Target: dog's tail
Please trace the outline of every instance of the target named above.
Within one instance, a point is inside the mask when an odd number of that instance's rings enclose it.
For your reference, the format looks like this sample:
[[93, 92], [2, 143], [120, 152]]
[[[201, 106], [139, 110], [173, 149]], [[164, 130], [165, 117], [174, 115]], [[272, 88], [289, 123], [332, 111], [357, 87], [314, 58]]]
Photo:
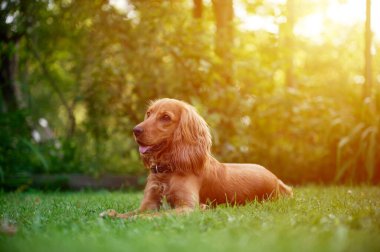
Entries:
[[279, 195], [280, 195], [286, 196], [293, 197], [293, 192], [292, 188], [284, 183], [279, 179], [278, 180], [278, 189]]

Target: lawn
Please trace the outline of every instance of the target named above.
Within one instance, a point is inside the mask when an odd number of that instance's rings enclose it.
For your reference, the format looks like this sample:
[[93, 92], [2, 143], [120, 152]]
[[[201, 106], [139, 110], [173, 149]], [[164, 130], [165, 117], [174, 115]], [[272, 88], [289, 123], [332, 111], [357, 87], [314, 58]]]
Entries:
[[[141, 219], [132, 220], [102, 219], [97, 216], [104, 209], [113, 208], [119, 211], [128, 211], [138, 207], [142, 193], [112, 192], [92, 192], [68, 193], [56, 192], [0, 193], [0, 211], [2, 223], [2, 232], [0, 236], [0, 251], [8, 251], [155, 251], [233, 251], [380, 251], [380, 187], [320, 187], [310, 186], [296, 188], [294, 199], [281, 199], [273, 202], [253, 203], [243, 207], [229, 207], [223, 206], [203, 212], [197, 211], [187, 216], [168, 216], [151, 220]], [[16, 225], [17, 229], [15, 235], [7, 234], [6, 222]]]

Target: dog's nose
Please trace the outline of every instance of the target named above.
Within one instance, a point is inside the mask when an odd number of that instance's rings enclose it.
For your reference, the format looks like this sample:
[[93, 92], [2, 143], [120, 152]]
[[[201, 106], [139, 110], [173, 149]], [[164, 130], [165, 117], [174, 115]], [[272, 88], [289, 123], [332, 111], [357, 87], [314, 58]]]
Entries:
[[133, 128], [133, 132], [135, 136], [138, 136], [142, 134], [143, 132], [143, 128], [142, 128], [138, 126], [137, 126]]

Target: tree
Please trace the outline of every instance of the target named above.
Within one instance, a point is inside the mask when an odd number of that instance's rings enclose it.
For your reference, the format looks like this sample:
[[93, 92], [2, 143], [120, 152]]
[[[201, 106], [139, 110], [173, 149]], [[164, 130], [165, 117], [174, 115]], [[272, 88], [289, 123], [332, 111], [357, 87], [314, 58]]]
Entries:
[[201, 0], [193, 0], [194, 5], [193, 10], [193, 17], [197, 19], [200, 19], [202, 17], [203, 11], [203, 1]]
[[294, 86], [294, 72], [293, 68], [294, 48], [294, 36], [293, 32], [295, 20], [294, 19], [294, 0], [287, 0], [286, 5], [286, 13], [287, 20], [285, 26], [285, 81], [285, 86], [290, 87]]
[[233, 24], [233, 0], [212, 0], [215, 19], [216, 24], [215, 47], [215, 51], [221, 60], [221, 64], [219, 64], [218, 72], [220, 75], [224, 83], [231, 84], [233, 81], [233, 54], [232, 56], [233, 40], [234, 39], [233, 32], [234, 29]]
[[18, 40], [19, 39], [10, 37], [8, 40], [3, 40], [3, 44], [1, 49], [0, 74], [0, 82], [1, 92], [3, 100], [2, 108], [2, 112], [9, 112], [14, 111], [18, 108], [17, 99], [17, 93], [18, 88], [15, 81], [17, 66], [17, 54], [11, 49], [17, 46]]
[[[2, 100], [2, 112], [11, 112], [18, 109], [21, 96], [20, 89], [16, 81], [18, 66], [18, 47], [19, 41], [26, 35], [27, 19], [23, 17], [29, 14], [28, 10], [32, 6], [26, 2], [12, 1], [3, 1], [1, 5], [0, 14], [0, 59], [1, 57], [0, 66], [0, 84]], [[31, 16], [29, 20], [33, 20]]]
[[367, 97], [371, 97], [372, 91], [372, 59], [371, 50], [372, 42], [371, 21], [371, 0], [366, 0], [366, 11], [365, 32], [365, 65], [364, 69], [365, 83], [363, 89], [363, 96], [365, 100]]

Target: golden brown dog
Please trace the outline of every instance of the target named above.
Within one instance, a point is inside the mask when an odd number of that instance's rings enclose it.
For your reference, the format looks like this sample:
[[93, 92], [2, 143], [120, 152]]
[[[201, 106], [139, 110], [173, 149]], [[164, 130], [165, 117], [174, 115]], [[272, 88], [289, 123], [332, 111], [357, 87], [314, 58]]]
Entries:
[[120, 214], [113, 210], [108, 210], [100, 215], [127, 218], [138, 215], [146, 216], [159, 215], [159, 213], [147, 214], [141, 213], [153, 210], [159, 210], [164, 197], [173, 209], [172, 212], [181, 213], [191, 211], [198, 206], [215, 205], [224, 203], [233, 204], [242, 204], [256, 199], [261, 200], [272, 198], [282, 195], [292, 196], [292, 189], [286, 185], [268, 170], [261, 166], [254, 164], [221, 164], [211, 154], [210, 150], [212, 142], [209, 128], [204, 120], [193, 107], [186, 103], [178, 100], [165, 98], [152, 102], [146, 113], [145, 120], [136, 126], [133, 130], [135, 139], [139, 146], [139, 150], [145, 166], [150, 170], [142, 202], [139, 209], [131, 213]]

